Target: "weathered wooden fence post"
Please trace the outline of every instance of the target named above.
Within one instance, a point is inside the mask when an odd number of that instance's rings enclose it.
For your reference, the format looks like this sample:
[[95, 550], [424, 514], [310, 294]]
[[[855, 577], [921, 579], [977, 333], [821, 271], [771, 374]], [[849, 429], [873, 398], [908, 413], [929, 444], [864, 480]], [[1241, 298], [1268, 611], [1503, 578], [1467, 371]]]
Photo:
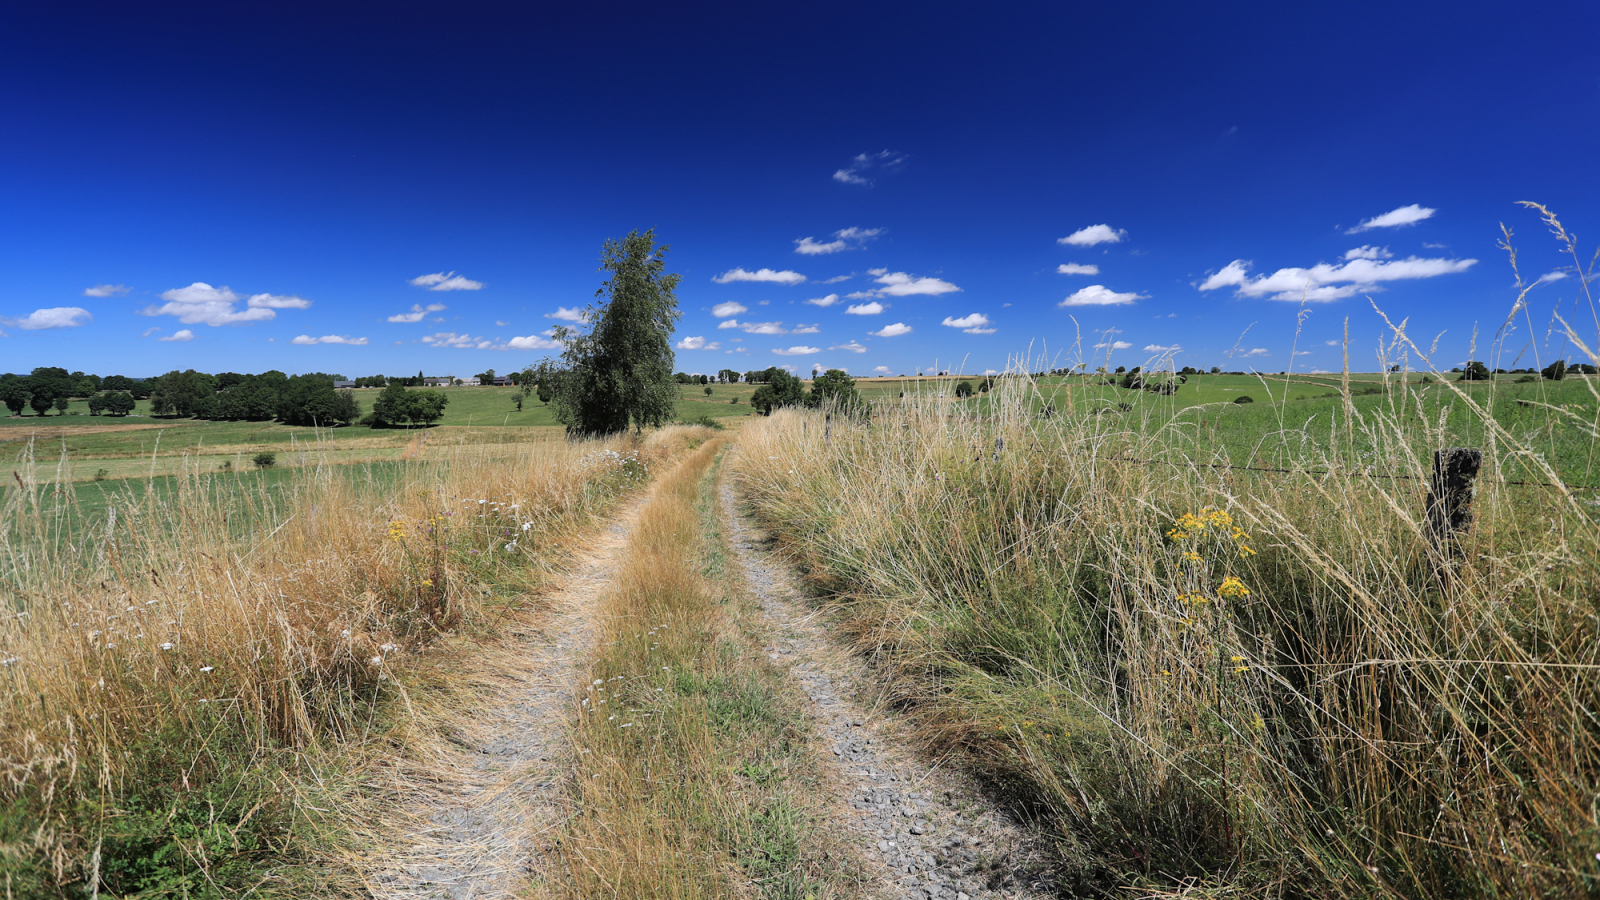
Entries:
[[1464, 532], [1470, 527], [1473, 483], [1482, 465], [1482, 450], [1455, 447], [1435, 451], [1432, 477], [1427, 503], [1427, 515], [1431, 541], [1436, 549], [1443, 554], [1456, 555], [1460, 551], [1455, 539], [1457, 532]]
[[824, 442], [825, 446], [830, 444], [831, 440], [831, 413], [826, 413], [825, 416]]

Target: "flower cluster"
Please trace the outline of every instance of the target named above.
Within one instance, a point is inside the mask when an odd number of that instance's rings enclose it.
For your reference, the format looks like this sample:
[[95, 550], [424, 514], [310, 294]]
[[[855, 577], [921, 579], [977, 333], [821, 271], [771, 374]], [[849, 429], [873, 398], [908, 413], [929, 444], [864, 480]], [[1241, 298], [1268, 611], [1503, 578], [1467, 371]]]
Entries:
[[[1197, 542], [1209, 533], [1220, 535], [1235, 548], [1241, 559], [1256, 554], [1248, 544], [1249, 536], [1235, 523], [1228, 511], [1207, 507], [1198, 514], [1184, 513], [1166, 534], [1173, 541], [1181, 544], [1192, 541]], [[1190, 549], [1185, 552], [1185, 558], [1197, 561], [1196, 551]]]

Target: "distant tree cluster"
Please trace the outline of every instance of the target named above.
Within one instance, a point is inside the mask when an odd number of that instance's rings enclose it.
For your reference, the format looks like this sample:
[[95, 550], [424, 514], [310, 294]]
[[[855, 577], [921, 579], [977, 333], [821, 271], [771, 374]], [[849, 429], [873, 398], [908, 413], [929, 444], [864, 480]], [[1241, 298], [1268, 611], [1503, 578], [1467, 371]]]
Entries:
[[831, 369], [813, 378], [810, 392], [805, 391], [802, 379], [780, 368], [772, 367], [760, 373], [755, 382], [761, 385], [750, 398], [750, 405], [763, 415], [770, 415], [772, 411], [785, 407], [821, 408], [826, 407], [836, 408], [851, 414], [866, 414], [871, 408], [860, 396], [853, 378], [843, 370]]

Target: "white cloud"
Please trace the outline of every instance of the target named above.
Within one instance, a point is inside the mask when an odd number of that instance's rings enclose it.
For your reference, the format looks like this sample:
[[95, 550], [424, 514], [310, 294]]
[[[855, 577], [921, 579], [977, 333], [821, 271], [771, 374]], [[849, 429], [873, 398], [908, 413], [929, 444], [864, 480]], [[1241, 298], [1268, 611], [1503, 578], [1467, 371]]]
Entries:
[[1113, 350], [1128, 349], [1134, 346], [1130, 343], [1125, 341], [1117, 340], [1115, 341], [1098, 343], [1094, 345], [1094, 349], [1104, 349], [1108, 348]]
[[881, 366], [874, 367], [873, 371], [882, 374], [887, 375], [891, 371], [889, 367], [880, 365]]
[[868, 348], [856, 341], [853, 340], [844, 344], [832, 346], [828, 350], [841, 351], [846, 351], [856, 353], [865, 353]]
[[925, 277], [914, 277], [902, 272], [889, 272], [883, 269], [873, 269], [868, 272], [876, 276], [875, 281], [885, 286], [876, 290], [879, 295], [890, 296], [937, 295], [952, 292], [959, 292], [961, 289], [953, 284], [937, 278]]
[[819, 281], [818, 284], [832, 284], [842, 282], [854, 277], [854, 272], [852, 274], [837, 276]]
[[883, 233], [884, 229], [880, 228], [865, 229], [857, 227], [850, 227], [833, 233], [835, 240], [828, 242], [818, 242], [809, 236], [795, 241], [796, 247], [795, 252], [805, 255], [824, 255], [843, 251], [854, 247], [858, 248], [867, 241]]
[[148, 337], [163, 330], [159, 327], [154, 326], [147, 329], [141, 333], [141, 337]]
[[856, 315], [874, 315], [881, 314], [887, 307], [883, 304], [874, 301], [868, 303], [851, 305], [845, 310], [845, 314]]
[[1059, 303], [1057, 307], [1128, 305], [1139, 299], [1147, 299], [1146, 295], [1141, 295], [1135, 292], [1116, 293], [1105, 286], [1096, 284], [1082, 288]]
[[832, 175], [833, 179], [847, 184], [867, 185], [872, 183], [872, 179], [863, 174], [876, 167], [893, 168], [904, 162], [906, 156], [887, 150], [878, 152], [858, 154], [847, 167], [838, 170]]
[[1410, 204], [1364, 221], [1356, 226], [1346, 230], [1345, 234], [1354, 234], [1378, 228], [1391, 228], [1407, 226], [1431, 217], [1438, 211], [1433, 208], [1422, 207], [1418, 204]]
[[961, 318], [947, 317], [940, 323], [945, 326], [959, 328], [973, 328], [990, 324], [987, 316], [981, 313], [973, 313]]
[[903, 323], [895, 323], [886, 326], [879, 331], [868, 333], [875, 336], [882, 337], [893, 337], [903, 335], [913, 331], [912, 327], [908, 326]]
[[1334, 339], [1324, 341], [1325, 345], [1330, 347], [1339, 345], [1341, 341]]
[[792, 331], [793, 334], [807, 334], [820, 333], [820, 329], [817, 324], [807, 325], [798, 324]]
[[181, 329], [170, 336], [158, 338], [158, 341], [167, 342], [186, 342], [194, 339], [194, 333], [188, 329]]
[[421, 342], [429, 346], [438, 347], [450, 347], [462, 349], [493, 349], [495, 346], [493, 342], [484, 338], [450, 332], [441, 332], [420, 338]]
[[536, 334], [527, 336], [514, 336], [507, 344], [507, 349], [520, 350], [551, 349], [559, 349], [562, 345], [558, 342]]
[[817, 242], [810, 236], [795, 241], [796, 245], [795, 252], [805, 255], [819, 255], [835, 253], [847, 249], [847, 243], [843, 240], [836, 240], [824, 243]]
[[1144, 347], [1143, 350], [1150, 353], [1174, 353], [1182, 350], [1181, 345], [1161, 345], [1152, 343]]
[[479, 290], [485, 287], [484, 283], [476, 281], [457, 275], [453, 271], [448, 273], [436, 273], [419, 276], [410, 280], [410, 284], [427, 288], [434, 291]]
[[1379, 247], [1371, 245], [1365, 245], [1350, 250], [1343, 256], [1346, 261], [1357, 259], [1388, 259], [1393, 257], [1393, 253], [1389, 251], [1387, 247]]
[[368, 345], [368, 339], [364, 337], [354, 338], [337, 335], [327, 335], [319, 337], [314, 337], [307, 335], [301, 335], [291, 340], [291, 344], [300, 345], [335, 344], [357, 346], [364, 346]]
[[779, 355], [786, 356], [807, 355], [821, 352], [821, 348], [798, 345], [783, 349], [774, 348], [773, 352]]
[[89, 297], [104, 298], [123, 294], [127, 294], [130, 290], [128, 286], [120, 284], [115, 285], [107, 284], [101, 284], [83, 290], [83, 295]]
[[707, 342], [706, 338], [702, 336], [687, 336], [675, 345], [677, 349], [690, 350], [716, 350], [721, 348], [719, 342]]
[[311, 305], [310, 301], [294, 296], [273, 295], [265, 293], [250, 295], [247, 301], [247, 307], [253, 309], [308, 309]]
[[721, 330], [737, 328], [741, 327], [741, 323], [735, 319], [728, 319], [718, 324], [717, 328]]
[[1568, 275], [1567, 271], [1558, 270], [1554, 270], [1541, 276], [1536, 283], [1541, 282], [1552, 282], [1566, 279]]
[[[215, 288], [206, 283], [196, 282], [187, 287], [167, 290], [161, 296], [165, 304], [145, 308], [139, 313], [147, 316], [174, 315], [184, 324], [205, 324], [215, 326], [245, 322], [271, 320], [275, 318], [277, 308], [306, 308], [310, 302], [290, 297], [279, 298], [268, 294], [255, 295], [245, 310], [236, 310], [233, 305], [242, 298], [226, 286]], [[275, 306], [270, 304], [292, 301], [300, 305]]]
[[835, 293], [831, 293], [824, 297], [811, 299], [804, 301], [807, 304], [823, 307], [829, 307], [841, 301], [839, 295]]
[[1242, 352], [1236, 355], [1243, 357], [1261, 357], [1270, 356], [1270, 352], [1265, 348], [1255, 348]]
[[387, 321], [393, 323], [416, 323], [421, 321], [428, 313], [441, 311], [449, 307], [442, 304], [431, 304], [425, 307], [414, 304], [411, 312], [394, 315], [387, 317]]
[[1082, 228], [1067, 236], [1058, 239], [1058, 243], [1064, 245], [1086, 247], [1094, 246], [1103, 243], [1114, 243], [1121, 242], [1126, 236], [1127, 232], [1123, 229], [1114, 229], [1105, 223]]
[[1058, 265], [1057, 272], [1061, 274], [1071, 275], [1078, 274], [1094, 276], [1099, 274], [1099, 267], [1095, 264], [1086, 264], [1067, 263]]
[[1310, 268], [1282, 268], [1270, 275], [1252, 278], [1248, 273], [1251, 264], [1243, 260], [1235, 260], [1206, 279], [1198, 288], [1203, 291], [1233, 286], [1241, 296], [1256, 297], [1271, 295], [1270, 299], [1298, 302], [1303, 298], [1313, 302], [1326, 302], [1378, 289], [1374, 285], [1386, 281], [1429, 278], [1466, 271], [1476, 263], [1476, 259], [1412, 258], [1386, 261], [1367, 258], [1352, 259], [1341, 265], [1320, 263]]
[[77, 306], [39, 309], [22, 318], [10, 318], [0, 317], [0, 323], [25, 330], [41, 330], [76, 327], [93, 321], [92, 313]]
[[762, 268], [752, 273], [742, 268], [736, 268], [713, 278], [713, 282], [721, 284], [737, 282], [767, 282], [791, 285], [802, 283], [806, 280], [805, 276], [794, 271], [786, 270], [779, 271], [768, 268]]
[[544, 318], [549, 318], [577, 323], [583, 322], [585, 317], [584, 311], [577, 308], [568, 308], [558, 306], [557, 312], [553, 313], [544, 314]]
[[746, 312], [748, 308], [734, 301], [729, 301], [715, 305], [712, 309], [713, 317], [724, 318]]
[[783, 322], [762, 322], [760, 323], [741, 323], [740, 328], [747, 333], [769, 335], [784, 334], [789, 332], [783, 326]]
[[510, 324], [508, 321], [496, 320], [494, 324], [498, 327], [504, 327]]

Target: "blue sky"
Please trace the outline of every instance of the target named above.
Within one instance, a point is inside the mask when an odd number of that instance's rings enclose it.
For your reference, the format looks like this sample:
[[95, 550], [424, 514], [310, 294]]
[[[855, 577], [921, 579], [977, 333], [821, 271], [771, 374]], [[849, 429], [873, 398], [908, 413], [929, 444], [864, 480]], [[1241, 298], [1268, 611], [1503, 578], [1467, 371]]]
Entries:
[[1526, 279], [1557, 273], [1532, 293], [1535, 321], [1511, 342], [1540, 341], [1555, 305], [1570, 314], [1582, 288], [1537, 217], [1514, 203], [1541, 200], [1582, 236], [1599, 228], [1600, 4], [1270, 3], [698, 5], [304, 4], [9, 4], [0, 15], [0, 372], [45, 365], [140, 376], [169, 370], [467, 374], [518, 369], [551, 352], [546, 331], [593, 299], [602, 240], [654, 227], [681, 275], [680, 370], [843, 367], [854, 373], [1001, 369], [1020, 352], [1070, 362], [1072, 351], [1132, 366], [1175, 346], [1177, 364], [1264, 370], [1339, 368], [1342, 321], [1350, 317], [1354, 367], [1370, 370], [1383, 329], [1369, 298], [1426, 344], [1442, 331], [1440, 363], [1464, 361], [1474, 328], [1492, 335], [1516, 297], [1499, 224], [1513, 227]]

